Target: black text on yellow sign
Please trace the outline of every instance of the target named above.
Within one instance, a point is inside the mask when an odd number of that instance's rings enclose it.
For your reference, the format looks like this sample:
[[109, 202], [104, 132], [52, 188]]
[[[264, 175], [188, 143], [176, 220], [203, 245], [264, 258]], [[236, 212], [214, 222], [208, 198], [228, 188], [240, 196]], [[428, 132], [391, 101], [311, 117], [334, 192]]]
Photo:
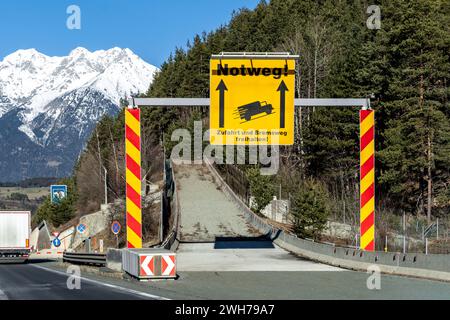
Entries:
[[213, 145], [292, 145], [294, 141], [293, 133], [294, 129], [295, 60], [289, 59], [211, 59], [210, 72], [210, 140]]

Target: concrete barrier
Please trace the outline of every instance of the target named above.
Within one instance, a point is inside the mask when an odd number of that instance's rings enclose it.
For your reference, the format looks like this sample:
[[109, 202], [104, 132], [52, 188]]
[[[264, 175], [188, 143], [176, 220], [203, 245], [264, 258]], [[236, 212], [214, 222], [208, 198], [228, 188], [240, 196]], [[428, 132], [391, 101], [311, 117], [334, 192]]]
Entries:
[[64, 251], [63, 250], [55, 249], [44, 249], [31, 253], [30, 256], [30, 260], [36, 259], [37, 260], [62, 260]]
[[110, 269], [115, 271], [122, 272], [122, 252], [124, 252], [120, 249], [108, 248], [106, 256], [106, 267]]
[[392, 252], [368, 252], [350, 248], [334, 246], [298, 238], [294, 235], [279, 229], [255, 214], [234, 192], [225, 182], [218, 172], [213, 166], [210, 160], [206, 158], [205, 163], [215, 178], [219, 187], [221, 187], [226, 196], [234, 202], [242, 211], [248, 222], [254, 227], [274, 241], [279, 246], [291, 252], [318, 262], [348, 269], [366, 271], [369, 266], [377, 265], [381, 272], [392, 274], [417, 277], [437, 280], [450, 281], [450, 255], [438, 254], [431, 254], [427, 255], [419, 253], [409, 253], [405, 254]]
[[141, 279], [176, 279], [176, 253], [165, 249], [160, 249], [150, 248], [148, 249], [124, 249], [122, 252], [122, 266], [123, 270], [132, 276]]

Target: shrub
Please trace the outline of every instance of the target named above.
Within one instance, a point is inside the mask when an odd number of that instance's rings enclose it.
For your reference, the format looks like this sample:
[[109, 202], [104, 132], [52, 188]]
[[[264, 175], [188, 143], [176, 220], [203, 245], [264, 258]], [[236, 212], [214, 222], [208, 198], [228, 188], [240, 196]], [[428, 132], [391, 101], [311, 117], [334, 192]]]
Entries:
[[29, 201], [28, 195], [22, 193], [14, 192], [9, 196], [10, 201], [11, 200], [20, 201]]
[[77, 197], [75, 184], [73, 179], [67, 178], [69, 179], [63, 179], [59, 181], [59, 184], [64, 184], [68, 186], [68, 195], [59, 204], [53, 203], [52, 205], [51, 201], [50, 196], [47, 196], [44, 202], [38, 209], [36, 214], [33, 218], [34, 225], [39, 224], [42, 220], [46, 220], [56, 227], [57, 227], [67, 222], [72, 219], [75, 215], [75, 204]]
[[324, 187], [319, 183], [312, 180], [307, 180], [300, 185], [298, 191], [292, 195], [291, 202], [291, 215], [293, 220], [294, 232], [299, 236], [304, 238], [306, 237], [316, 239], [325, 226], [330, 213], [330, 209], [328, 203], [328, 193]]
[[260, 175], [260, 169], [255, 167], [247, 170], [246, 172], [247, 178], [249, 181], [251, 194], [254, 198], [251, 209], [256, 213], [260, 214], [263, 209], [271, 202], [275, 193], [275, 188], [271, 176]]

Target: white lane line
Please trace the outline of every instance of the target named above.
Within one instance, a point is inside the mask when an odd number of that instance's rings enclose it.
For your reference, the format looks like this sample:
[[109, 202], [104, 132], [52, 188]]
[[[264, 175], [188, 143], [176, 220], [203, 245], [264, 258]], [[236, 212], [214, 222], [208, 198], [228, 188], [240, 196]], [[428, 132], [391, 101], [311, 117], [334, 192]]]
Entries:
[[[86, 282], [87, 282], [106, 287], [115, 289], [136, 295], [141, 296], [152, 299], [161, 300], [171, 300], [171, 299], [139, 291], [114, 285], [94, 280], [82, 277], [79, 277]], [[67, 273], [55, 270], [40, 266], [36, 265], [30, 264], [30, 266], [43, 270], [51, 272], [68, 277], [69, 275]], [[1, 299], [1, 292], [0, 294], [0, 301]]]
[[5, 293], [0, 288], [0, 300], [9, 300], [9, 299]]

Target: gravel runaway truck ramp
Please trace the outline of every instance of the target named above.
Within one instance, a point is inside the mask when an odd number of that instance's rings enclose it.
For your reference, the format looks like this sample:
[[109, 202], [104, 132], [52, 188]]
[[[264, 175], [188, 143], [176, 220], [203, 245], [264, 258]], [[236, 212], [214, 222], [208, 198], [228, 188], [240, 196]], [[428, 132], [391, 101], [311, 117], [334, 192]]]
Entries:
[[217, 237], [240, 238], [252, 238], [262, 235], [249, 225], [236, 205], [229, 200], [216, 184], [213, 177], [206, 166], [202, 165], [179, 165], [174, 167], [175, 176], [178, 183], [178, 190], [181, 213], [180, 216], [180, 226], [181, 240], [188, 242], [208, 242], [215, 241]]
[[261, 272], [274, 271], [290, 272], [295, 271], [340, 271], [341, 269], [320, 264], [297, 257], [281, 248], [250, 225], [237, 205], [223, 193], [208, 168], [202, 165], [180, 165], [174, 167], [175, 178], [178, 185], [177, 189], [180, 207], [180, 243], [177, 253], [177, 267], [180, 272], [212, 272], [231, 271], [236, 272], [257, 271]]

